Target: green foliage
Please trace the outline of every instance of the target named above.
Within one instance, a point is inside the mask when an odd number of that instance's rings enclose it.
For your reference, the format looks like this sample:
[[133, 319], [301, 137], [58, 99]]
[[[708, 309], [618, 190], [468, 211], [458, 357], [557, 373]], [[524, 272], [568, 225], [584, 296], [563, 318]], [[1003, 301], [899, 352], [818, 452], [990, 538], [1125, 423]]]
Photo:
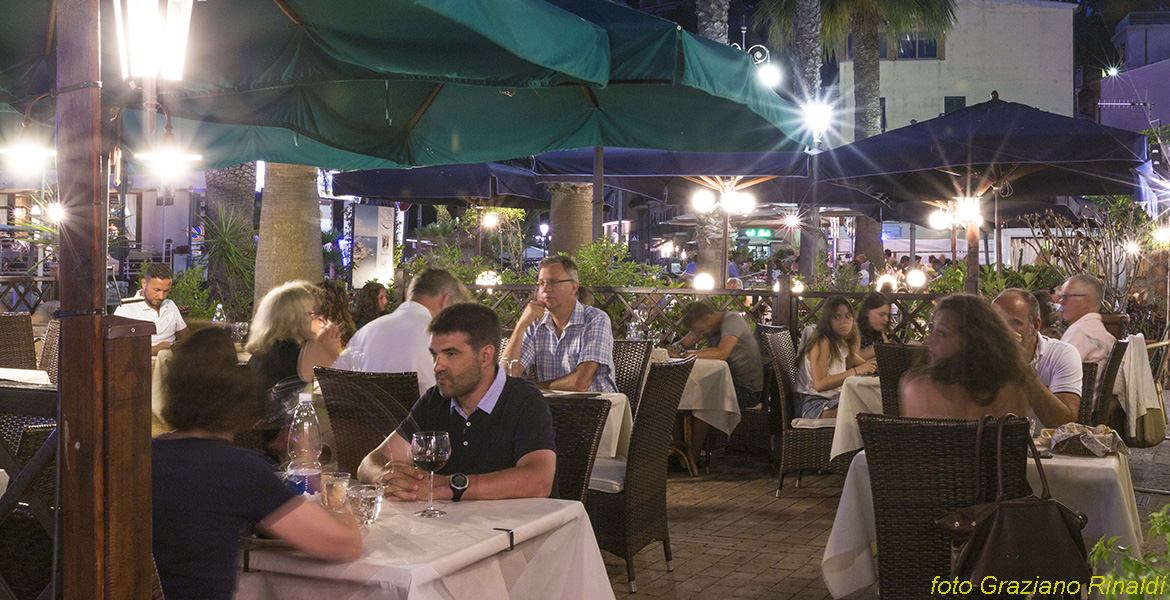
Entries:
[[427, 240], [442, 245], [454, 244], [459, 232], [460, 219], [452, 219], [454, 220], [439, 221], [420, 227], [415, 230], [415, 235], [421, 239]]
[[869, 291], [867, 287], [861, 285], [861, 279], [859, 271], [851, 264], [847, 263], [839, 266], [836, 270], [832, 270], [829, 264], [827, 252], [820, 252], [814, 266], [814, 281], [807, 284], [807, 288], [813, 291], [830, 291], [846, 293]]
[[223, 304], [230, 318], [240, 320], [247, 318], [251, 313], [254, 291], [254, 274], [256, 262], [256, 246], [254, 240], [255, 231], [249, 219], [235, 212], [227, 212], [221, 207], [216, 215], [204, 217], [203, 222], [205, 235], [203, 251], [208, 270], [213, 280], [213, 298]]
[[[1105, 578], [1104, 586], [1098, 589], [1103, 592], [1100, 597], [1105, 599], [1124, 598], [1131, 600], [1142, 598], [1158, 598], [1158, 588], [1151, 595], [1139, 592], [1143, 581], [1152, 581], [1158, 577], [1166, 577], [1170, 569], [1170, 503], [1159, 511], [1150, 515], [1149, 520], [1150, 527], [1146, 538], [1161, 538], [1162, 543], [1152, 542], [1148, 546], [1161, 546], [1161, 552], [1154, 551], [1136, 556], [1132, 547], [1122, 551], [1117, 545], [1118, 537], [1101, 538], [1090, 552], [1090, 562], [1096, 566], [1096, 572]], [[1119, 581], [1127, 583], [1136, 581], [1140, 589], [1136, 593], [1112, 593], [1112, 583]], [[1133, 592], [1133, 585], [1129, 590]]]
[[954, 262], [952, 266], [944, 270], [934, 279], [927, 284], [927, 292], [934, 294], [949, 294], [962, 293], [964, 290], [964, 281], [966, 277], [966, 264], [963, 262]]
[[630, 287], [662, 287], [667, 286], [663, 268], [658, 265], [646, 265], [634, 262], [630, 258], [628, 246], [603, 238], [581, 248], [573, 257], [578, 266], [580, 283], [587, 286]]
[[180, 307], [188, 309], [186, 318], [193, 319], [210, 319], [214, 313], [214, 304], [210, 296], [210, 291], [205, 283], [205, 273], [202, 267], [193, 266], [175, 275], [168, 298]]

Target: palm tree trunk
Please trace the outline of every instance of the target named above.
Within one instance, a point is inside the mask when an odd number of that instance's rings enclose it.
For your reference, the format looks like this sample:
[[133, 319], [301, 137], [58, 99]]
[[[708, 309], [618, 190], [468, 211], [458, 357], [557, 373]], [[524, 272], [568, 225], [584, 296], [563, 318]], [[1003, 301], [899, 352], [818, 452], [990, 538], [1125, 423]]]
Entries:
[[853, 37], [853, 60], [855, 87], [854, 92], [855, 112], [854, 142], [880, 133], [881, 118], [880, 97], [879, 28], [881, 20], [879, 16], [867, 11], [854, 13], [851, 18]]
[[796, 69], [799, 82], [798, 98], [811, 99], [819, 92], [821, 83], [820, 72], [822, 62], [821, 27], [822, 22], [820, 0], [796, 0], [793, 26], [795, 35]]
[[[205, 202], [207, 218], [219, 220], [221, 210], [225, 220], [244, 219], [249, 229], [253, 228], [257, 167], [254, 161], [205, 172], [206, 190]], [[208, 280], [210, 285], [212, 299], [229, 307], [233, 304], [230, 296], [235, 288], [226, 268], [221, 264], [209, 264]]]
[[697, 31], [700, 36], [725, 45], [728, 43], [728, 20], [730, 0], [696, 0]]
[[321, 244], [319, 200], [317, 189], [317, 169], [313, 167], [272, 163], [267, 163], [266, 184], [262, 200], [255, 283], [257, 304], [270, 289], [288, 281], [300, 279], [316, 282], [323, 278], [323, 265]]
[[[854, 140], [857, 141], [881, 133], [880, 76], [879, 17], [869, 12], [858, 12], [852, 16], [854, 74], [855, 86], [854, 94], [855, 106]], [[883, 248], [880, 224], [864, 216], [858, 216], [855, 225], [855, 244], [854, 253], [864, 253], [872, 262], [882, 256]]]
[[592, 234], [592, 222], [594, 210], [592, 199], [593, 184], [578, 184], [558, 183], [548, 185], [551, 199], [549, 252], [552, 256], [558, 253], [575, 254], [577, 250], [591, 242]]

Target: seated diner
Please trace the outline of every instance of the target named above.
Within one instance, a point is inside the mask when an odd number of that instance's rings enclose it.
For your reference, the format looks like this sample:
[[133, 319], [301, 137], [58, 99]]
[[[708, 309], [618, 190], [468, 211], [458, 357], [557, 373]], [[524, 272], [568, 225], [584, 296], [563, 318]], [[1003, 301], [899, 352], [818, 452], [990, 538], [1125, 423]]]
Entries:
[[823, 418], [835, 418], [842, 384], [850, 376], [876, 373], [876, 364], [861, 357], [859, 353], [860, 338], [852, 307], [846, 297], [835, 295], [826, 299], [817, 323], [802, 341], [798, 354], [798, 368], [794, 389], [796, 396], [796, 413], [798, 417], [810, 419]]

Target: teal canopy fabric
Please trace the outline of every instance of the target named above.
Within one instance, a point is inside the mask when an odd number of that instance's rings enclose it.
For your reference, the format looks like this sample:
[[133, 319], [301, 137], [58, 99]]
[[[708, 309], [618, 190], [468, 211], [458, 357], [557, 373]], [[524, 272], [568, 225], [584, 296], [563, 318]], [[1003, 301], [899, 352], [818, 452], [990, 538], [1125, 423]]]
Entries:
[[[384, 168], [490, 161], [598, 145], [714, 152], [800, 151], [810, 137], [799, 129], [799, 109], [758, 83], [750, 57], [735, 49], [703, 40], [667, 21], [603, 0], [279, 0], [219, 0], [195, 3], [184, 81], [160, 85], [160, 100], [170, 113], [179, 142], [206, 158], [200, 169], [259, 159], [337, 168]], [[50, 1], [44, 0], [0, 6], [0, 102], [22, 110], [33, 97], [55, 86], [54, 50], [45, 55]], [[103, 99], [112, 106], [136, 102], [137, 94], [121, 81], [115, 46], [107, 42], [103, 60]], [[140, 152], [153, 142], [141, 139], [140, 127], [123, 124], [124, 141]], [[51, 122], [53, 103], [49, 98], [36, 105], [35, 118]], [[112, 19], [103, 19], [103, 40], [113, 41]], [[134, 121], [135, 110], [126, 110], [125, 120]]]

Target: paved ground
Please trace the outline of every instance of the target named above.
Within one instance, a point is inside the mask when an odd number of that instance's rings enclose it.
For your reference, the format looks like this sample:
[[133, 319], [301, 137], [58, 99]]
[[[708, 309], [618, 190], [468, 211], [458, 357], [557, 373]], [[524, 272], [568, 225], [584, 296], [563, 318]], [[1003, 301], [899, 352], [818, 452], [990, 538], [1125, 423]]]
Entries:
[[[710, 474], [694, 478], [672, 473], [668, 485], [668, 508], [675, 571], [666, 573], [661, 543], [653, 543], [635, 557], [639, 593], [630, 596], [623, 561], [610, 554], [602, 553], [618, 599], [641, 597], [716, 600], [721, 598], [784, 599], [794, 598], [816, 600], [830, 597], [820, 576], [820, 562], [838, 503], [844, 477], [837, 475], [806, 475], [800, 488], [793, 487], [794, 477], [787, 477], [782, 499], [775, 498], [776, 479], [770, 464], [764, 456], [716, 453]], [[1170, 441], [1151, 450], [1131, 450], [1131, 468], [1135, 486], [1170, 490]], [[1138, 493], [1138, 506], [1144, 527], [1148, 515], [1170, 502], [1170, 496]], [[877, 598], [877, 585], [849, 597], [868, 600]]]

